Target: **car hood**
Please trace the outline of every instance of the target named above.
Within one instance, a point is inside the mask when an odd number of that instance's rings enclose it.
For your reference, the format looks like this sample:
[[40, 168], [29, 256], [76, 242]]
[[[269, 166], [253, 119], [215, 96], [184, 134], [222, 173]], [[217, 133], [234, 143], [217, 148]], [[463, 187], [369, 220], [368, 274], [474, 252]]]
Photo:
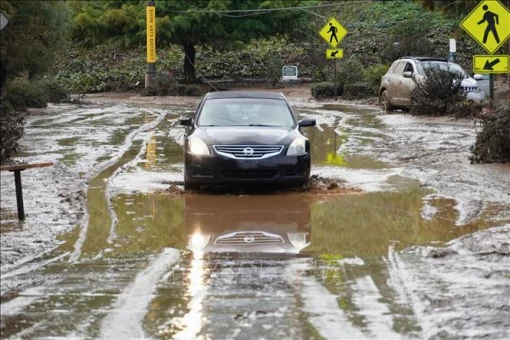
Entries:
[[470, 77], [471, 78], [467, 78], [463, 79], [461, 85], [464, 87], [470, 87], [477, 86], [477, 81], [474, 79]]
[[275, 144], [284, 143], [286, 138], [293, 134], [294, 128], [257, 127], [203, 127], [195, 131], [196, 135], [204, 140], [208, 144]]

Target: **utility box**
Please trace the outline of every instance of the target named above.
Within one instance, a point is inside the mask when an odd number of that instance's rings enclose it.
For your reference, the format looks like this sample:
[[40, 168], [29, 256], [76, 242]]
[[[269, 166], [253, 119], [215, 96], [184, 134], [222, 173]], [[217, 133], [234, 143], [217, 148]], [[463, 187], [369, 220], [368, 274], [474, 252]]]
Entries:
[[282, 67], [282, 82], [287, 82], [294, 81], [298, 79], [298, 70], [297, 66], [291, 65], [286, 65]]

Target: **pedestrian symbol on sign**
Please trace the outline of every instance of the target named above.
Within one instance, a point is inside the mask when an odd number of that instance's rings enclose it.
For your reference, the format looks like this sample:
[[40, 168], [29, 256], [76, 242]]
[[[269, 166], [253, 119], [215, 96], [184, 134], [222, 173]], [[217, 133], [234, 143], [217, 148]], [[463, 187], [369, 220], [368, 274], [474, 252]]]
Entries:
[[498, 15], [488, 10], [488, 6], [487, 5], [483, 5], [483, 9], [485, 13], [482, 20], [477, 23], [479, 25], [485, 23], [483, 22], [487, 22], [487, 26], [484, 33], [483, 41], [484, 45], [487, 41], [489, 33], [492, 33], [495, 39], [498, 44], [500, 43], [500, 40], [498, 36], [496, 25], [499, 25], [499, 19]]
[[329, 24], [330, 28], [327, 33], [331, 33], [331, 35], [329, 41], [331, 44], [333, 40], [333, 38], [334, 38], [338, 44], [338, 41], [339, 43], [336, 33], [338, 31], [338, 27], [337, 29], [331, 22]]

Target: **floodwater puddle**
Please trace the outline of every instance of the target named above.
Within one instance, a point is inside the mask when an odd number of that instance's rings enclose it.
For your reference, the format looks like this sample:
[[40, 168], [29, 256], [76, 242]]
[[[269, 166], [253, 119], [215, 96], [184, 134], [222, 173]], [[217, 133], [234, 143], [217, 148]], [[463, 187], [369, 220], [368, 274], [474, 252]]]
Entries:
[[[334, 329], [341, 329], [354, 338], [420, 338], [420, 325], [409, 304], [401, 303], [389, 281], [388, 249], [397, 251], [414, 246], [444, 246], [446, 242], [466, 234], [502, 224], [500, 213], [507, 207], [489, 203], [474, 217], [460, 224], [459, 202], [438, 195], [415, 179], [404, 176], [398, 165], [386, 163], [357, 150], [371, 147], [385, 135], [377, 132], [382, 126], [375, 113], [359, 108], [331, 105], [322, 108], [332, 113], [315, 128], [303, 129], [312, 142], [312, 174], [331, 171], [343, 190], [275, 191], [214, 191], [174, 193], [144, 187], [146, 178], [153, 182], [182, 174], [182, 146], [185, 130], [179, 126], [177, 116], [187, 114], [187, 110], [173, 112], [126, 144], [127, 129], [111, 129], [106, 139], [92, 139], [93, 146], [108, 145], [116, 149], [124, 143], [123, 154], [112, 160], [113, 150], [88, 156], [96, 161], [112, 161], [88, 182], [86, 226], [77, 227], [59, 238], [60, 246], [48, 258], [51, 262], [19, 275], [19, 281], [29, 277], [37, 288], [9, 292], [2, 304], [10, 313], [2, 324], [2, 337], [126, 337], [133, 334], [145, 334], [152, 338], [234, 338], [243, 330], [243, 337], [254, 338], [280, 336], [286, 338], [335, 337]], [[62, 134], [57, 145], [72, 152], [61, 160], [72, 165], [81, 162], [83, 137]], [[115, 126], [115, 115], [85, 115], [93, 126], [106, 123]], [[362, 191], [359, 187], [343, 188], [344, 182], [354, 183], [361, 178], [378, 189]], [[139, 114], [127, 119], [130, 126], [150, 123], [154, 116]], [[126, 180], [141, 182], [137, 190], [125, 190], [126, 182], [116, 180], [126, 173], [133, 175]], [[13, 230], [10, 223], [2, 220], [14, 218], [2, 210], [1, 232]], [[80, 256], [73, 261], [73, 253], [80, 242]], [[82, 227], [87, 229], [82, 239]]]

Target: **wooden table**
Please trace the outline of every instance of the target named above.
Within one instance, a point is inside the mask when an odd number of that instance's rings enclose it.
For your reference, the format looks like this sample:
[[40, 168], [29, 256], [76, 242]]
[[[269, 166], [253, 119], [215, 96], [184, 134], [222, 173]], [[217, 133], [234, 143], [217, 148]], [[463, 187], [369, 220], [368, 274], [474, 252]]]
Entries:
[[9, 171], [14, 172], [15, 182], [16, 194], [18, 213], [18, 220], [24, 220], [25, 218], [22, 189], [21, 175], [21, 171], [31, 168], [39, 168], [53, 166], [53, 162], [46, 162], [44, 163], [35, 163], [29, 164], [31, 163], [24, 164], [8, 165], [0, 166], [0, 171]]

